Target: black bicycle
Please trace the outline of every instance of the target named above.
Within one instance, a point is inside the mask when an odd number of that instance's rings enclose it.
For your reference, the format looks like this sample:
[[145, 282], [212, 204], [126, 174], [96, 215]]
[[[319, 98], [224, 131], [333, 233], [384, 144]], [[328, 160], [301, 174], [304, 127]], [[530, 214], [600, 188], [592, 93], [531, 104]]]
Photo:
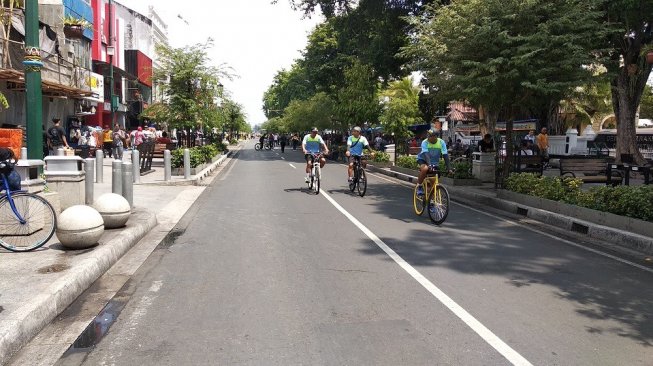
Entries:
[[366, 157], [362, 156], [351, 155], [354, 157], [353, 164], [353, 176], [351, 181], [349, 184], [349, 188], [351, 192], [358, 191], [359, 196], [363, 197], [365, 195], [367, 187], [367, 181], [365, 171], [363, 167], [362, 161]]
[[262, 146], [260, 142], [255, 144], [255, 150], [259, 151], [260, 150], [264, 149], [271, 150], [272, 148], [271, 144], [268, 143], [270, 142], [264, 142]]
[[55, 232], [56, 224], [56, 216], [53, 208], [48, 201], [41, 197], [25, 191], [11, 191], [9, 185], [7, 176], [13, 169], [15, 162], [11, 161], [0, 161], [0, 174], [1, 182], [0, 191], [5, 190], [0, 196], [0, 246], [14, 252], [24, 252], [36, 249], [48, 242]]

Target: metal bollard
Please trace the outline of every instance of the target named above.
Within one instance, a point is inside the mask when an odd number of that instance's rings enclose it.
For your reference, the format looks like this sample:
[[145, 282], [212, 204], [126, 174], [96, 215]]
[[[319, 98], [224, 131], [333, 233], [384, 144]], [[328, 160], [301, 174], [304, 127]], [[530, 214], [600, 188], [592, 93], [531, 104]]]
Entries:
[[87, 158], [84, 160], [85, 180], [85, 203], [90, 206], [93, 202], [94, 196], [94, 171], [95, 159], [91, 158]]
[[132, 152], [132, 156], [133, 182], [136, 183], [140, 183], [140, 154], [139, 150], [135, 149]]
[[20, 160], [26, 160], [28, 159], [27, 154], [27, 149], [26, 147], [22, 147], [21, 150], [21, 156]]
[[103, 183], [103, 164], [104, 154], [102, 150], [98, 149], [97, 151], [96, 149], [96, 156], [95, 160], [96, 160], [95, 164], [96, 170], [96, 183]]
[[123, 162], [127, 162], [131, 163], [131, 159], [132, 155], [130, 152], [130, 150], [125, 150], [123, 154], [122, 159]]
[[184, 153], [183, 151], [184, 157], [184, 179], [190, 179], [191, 174], [190, 159], [190, 153], [189, 149], [184, 149]]
[[65, 154], [64, 155], [64, 150], [63, 148], [59, 148], [58, 150], [57, 148], [56, 155], [57, 156], [64, 156]]
[[122, 195], [129, 203], [131, 208], [133, 206], [133, 176], [132, 163], [128, 162], [123, 162], [122, 173]]
[[164, 150], [164, 181], [170, 181], [171, 179], [171, 154], [170, 150], [165, 149], [167, 150]]
[[114, 160], [112, 163], [112, 193], [119, 194], [117, 195], [122, 195], [122, 160]]

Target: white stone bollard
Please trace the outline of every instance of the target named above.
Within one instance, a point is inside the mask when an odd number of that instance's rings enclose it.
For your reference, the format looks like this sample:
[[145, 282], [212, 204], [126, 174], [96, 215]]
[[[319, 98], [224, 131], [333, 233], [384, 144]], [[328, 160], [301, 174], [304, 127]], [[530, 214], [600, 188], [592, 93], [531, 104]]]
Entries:
[[130, 203], [123, 197], [113, 193], [107, 193], [102, 195], [94, 202], [93, 207], [95, 209], [100, 213], [104, 221], [104, 227], [107, 229], [119, 228], [125, 226], [130, 216]]
[[57, 222], [56, 235], [62, 245], [68, 248], [77, 249], [82, 249], [91, 247], [96, 245], [104, 232], [104, 222], [102, 217], [93, 207], [82, 205], [76, 205], [68, 208], [59, 215]]

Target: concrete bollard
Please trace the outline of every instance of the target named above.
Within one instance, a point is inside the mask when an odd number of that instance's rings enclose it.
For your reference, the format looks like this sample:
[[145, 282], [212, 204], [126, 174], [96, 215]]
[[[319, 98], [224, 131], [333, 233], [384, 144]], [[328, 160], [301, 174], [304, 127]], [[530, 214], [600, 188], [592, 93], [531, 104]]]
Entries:
[[132, 156], [133, 182], [136, 183], [140, 183], [140, 154], [139, 150], [135, 149], [132, 152]]
[[22, 147], [21, 150], [21, 155], [20, 160], [26, 160], [28, 159], [27, 154], [27, 149], [26, 147]]
[[190, 153], [189, 149], [184, 149], [183, 155], [184, 159], [184, 179], [190, 179], [191, 175], [190, 157]]
[[84, 162], [85, 180], [85, 204], [89, 205], [93, 203], [94, 195], [94, 171], [95, 159], [91, 158], [86, 158]]
[[99, 150], [96, 150], [95, 164], [96, 170], [96, 183], [103, 183], [103, 164], [104, 154], [102, 150], [98, 149]]
[[133, 206], [133, 172], [132, 163], [128, 162], [123, 162], [122, 173], [122, 195], [129, 203], [131, 208]]
[[64, 152], [63, 148], [59, 148], [58, 150], [57, 148], [56, 155], [57, 156], [63, 156], [65, 155]]
[[164, 181], [170, 181], [171, 179], [171, 154], [170, 150], [164, 150]]
[[132, 155], [130, 152], [130, 150], [125, 150], [123, 154], [122, 160], [123, 162], [127, 162], [131, 163], [131, 159]]
[[122, 160], [114, 160], [112, 163], [112, 193], [122, 195]]

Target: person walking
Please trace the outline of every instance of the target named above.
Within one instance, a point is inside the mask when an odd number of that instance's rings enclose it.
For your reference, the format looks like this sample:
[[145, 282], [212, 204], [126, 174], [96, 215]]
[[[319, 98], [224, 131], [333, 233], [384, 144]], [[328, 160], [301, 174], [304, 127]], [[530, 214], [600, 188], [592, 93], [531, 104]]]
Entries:
[[540, 134], [537, 135], [536, 140], [536, 144], [538, 148], [540, 155], [544, 162], [544, 168], [548, 168], [549, 158], [548, 147], [549, 149], [548, 131], [546, 127], [543, 127]]
[[102, 133], [103, 139], [103, 151], [105, 155], [111, 158], [112, 157], [113, 143], [113, 139], [112, 135], [113, 133], [109, 126], [110, 125], [105, 125]]
[[287, 138], [286, 134], [282, 134], [279, 138], [280, 146], [282, 154], [283, 153], [285, 152], [285, 147], [287, 144]]
[[122, 160], [124, 148], [126, 137], [124, 131], [120, 129], [119, 125], [117, 123], [114, 128], [112, 136], [113, 158], [115, 159]]
[[49, 151], [49, 155], [56, 155], [57, 150], [65, 147], [69, 147], [68, 142], [67, 142], [64, 129], [61, 126], [61, 120], [58, 118], [52, 118], [53, 126], [49, 128], [47, 132], [47, 136]]

